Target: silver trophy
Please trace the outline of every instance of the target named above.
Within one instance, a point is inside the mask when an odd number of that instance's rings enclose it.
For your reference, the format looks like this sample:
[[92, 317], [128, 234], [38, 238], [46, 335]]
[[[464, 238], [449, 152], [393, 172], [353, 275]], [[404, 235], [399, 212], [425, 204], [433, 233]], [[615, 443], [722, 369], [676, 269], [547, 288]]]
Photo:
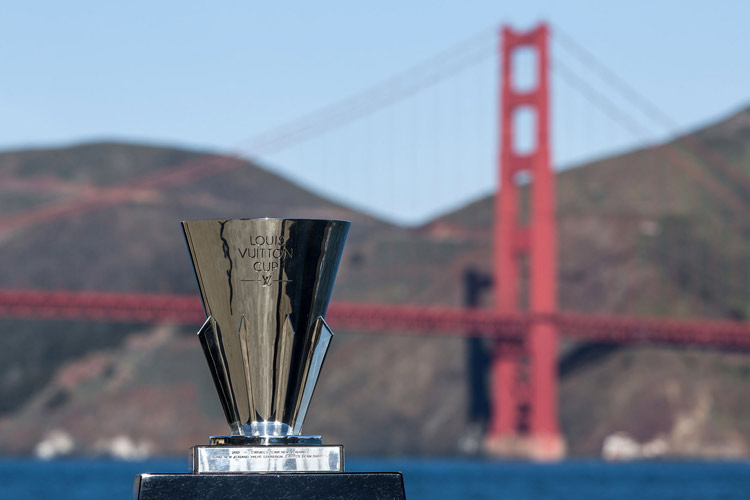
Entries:
[[211, 437], [209, 445], [193, 446], [190, 464], [194, 473], [241, 472], [340, 472], [344, 471], [343, 446], [323, 446], [320, 436], [301, 435], [302, 425], [333, 334], [324, 319], [349, 226], [347, 221], [290, 219], [183, 220], [182, 225], [194, 267], [207, 319], [198, 333], [230, 430], [230, 435]]

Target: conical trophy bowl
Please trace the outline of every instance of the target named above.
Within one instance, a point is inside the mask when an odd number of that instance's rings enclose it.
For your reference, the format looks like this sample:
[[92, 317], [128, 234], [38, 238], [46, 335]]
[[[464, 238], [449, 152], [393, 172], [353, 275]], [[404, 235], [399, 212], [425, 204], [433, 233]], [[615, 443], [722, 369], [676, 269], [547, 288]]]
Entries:
[[324, 319], [349, 226], [347, 221], [303, 219], [219, 219], [182, 222], [207, 319], [198, 333], [231, 434], [212, 437], [212, 444], [270, 444], [283, 443], [320, 444], [320, 436], [300, 436], [301, 429], [332, 335]]

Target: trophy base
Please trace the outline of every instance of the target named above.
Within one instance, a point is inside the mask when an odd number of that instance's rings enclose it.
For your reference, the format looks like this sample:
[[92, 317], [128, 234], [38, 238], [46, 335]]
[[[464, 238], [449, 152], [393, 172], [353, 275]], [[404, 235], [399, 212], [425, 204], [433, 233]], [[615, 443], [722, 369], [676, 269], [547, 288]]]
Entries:
[[250, 500], [254, 499], [275, 500], [328, 500], [334, 498], [344, 500], [405, 500], [405, 495], [402, 475], [398, 473], [335, 473], [329, 474], [142, 474], [136, 477], [134, 485], [134, 500], [195, 500], [209, 498], [213, 500]]
[[211, 445], [199, 445], [191, 447], [190, 460], [190, 468], [194, 474], [269, 472], [282, 473], [327, 473], [344, 471], [344, 458], [343, 445], [272, 444], [266, 445], [262, 444], [248, 445], [232, 443], [248, 443], [242, 440], [231, 440], [226, 444], [222, 441], [215, 444], [212, 436]]

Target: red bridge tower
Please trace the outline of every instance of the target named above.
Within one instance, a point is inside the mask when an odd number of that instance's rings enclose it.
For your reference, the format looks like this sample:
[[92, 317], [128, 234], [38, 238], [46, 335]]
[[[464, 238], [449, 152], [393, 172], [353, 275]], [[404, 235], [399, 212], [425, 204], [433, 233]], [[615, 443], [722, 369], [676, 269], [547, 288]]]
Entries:
[[[518, 314], [526, 307], [534, 319], [522, 341], [500, 341], [495, 345], [491, 367], [492, 411], [486, 442], [487, 451], [495, 454], [524, 456], [545, 460], [561, 458], [566, 450], [557, 423], [557, 353], [558, 331], [550, 319], [557, 311], [557, 244], [555, 178], [550, 163], [549, 130], [548, 29], [544, 23], [530, 31], [521, 33], [504, 26], [501, 39], [501, 81], [499, 157], [500, 188], [495, 202], [494, 261], [495, 307], [498, 314]], [[536, 83], [530, 90], [514, 88], [513, 53], [520, 48], [532, 49], [536, 56]], [[514, 118], [521, 110], [535, 116], [534, 145], [530, 152], [520, 154], [514, 146], [517, 139]], [[530, 183], [522, 188], [519, 184], [519, 174], [525, 174]], [[527, 189], [529, 203], [521, 203], [522, 189]]]

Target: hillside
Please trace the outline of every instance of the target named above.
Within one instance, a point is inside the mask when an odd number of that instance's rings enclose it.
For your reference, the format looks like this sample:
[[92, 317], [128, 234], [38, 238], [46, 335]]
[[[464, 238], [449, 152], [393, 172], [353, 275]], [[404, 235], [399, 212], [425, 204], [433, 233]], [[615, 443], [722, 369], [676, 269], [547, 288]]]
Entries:
[[[390, 229], [385, 223], [334, 204], [250, 164], [243, 164], [233, 170], [198, 183], [163, 192], [145, 190], [135, 203], [109, 206], [13, 232], [0, 245], [0, 258], [4, 264], [0, 286], [11, 288], [31, 288], [186, 293], [195, 293], [195, 281], [179, 225], [182, 219], [261, 215], [313, 217], [327, 216], [352, 220], [355, 224], [351, 237], [352, 241]], [[85, 195], [94, 189], [111, 186], [172, 165], [215, 160], [215, 156], [166, 148], [104, 143], [49, 150], [18, 151], [0, 154], [0, 213], [6, 216]], [[0, 399], [0, 411], [16, 407], [19, 402], [16, 398], [31, 395], [64, 359], [84, 354], [87, 350], [112, 346], [119, 342], [133, 327], [70, 323], [32, 325], [27, 322], [5, 322], [4, 344], [11, 359], [0, 371], [4, 397]], [[29, 346], [22, 339], [43, 337], [46, 341]], [[16, 386], [8, 379], [24, 383]]]
[[[750, 107], [725, 120], [665, 145], [630, 152], [563, 171], [557, 176], [558, 228], [560, 238], [560, 304], [563, 309], [582, 311], [630, 313], [692, 317], [696, 316], [750, 318], [750, 280], [738, 270], [747, 269], [750, 261], [750, 221], [747, 216], [750, 206]], [[431, 223], [436, 228], [456, 227], [481, 232], [491, 227], [493, 198], [487, 197]]]
[[[678, 316], [750, 318], [750, 279], [745, 277], [750, 259], [750, 187], [742, 181], [750, 178], [750, 109], [663, 146], [621, 154], [559, 173], [560, 305], [568, 310]], [[137, 200], [16, 232], [0, 241], [1, 286], [190, 293], [197, 292], [177, 221], [181, 219], [242, 216], [331, 217], [353, 220], [352, 229], [333, 298], [384, 302], [461, 304], [461, 276], [468, 266], [489, 272], [492, 198], [485, 198], [416, 229], [399, 228], [324, 200], [266, 171], [245, 163], [241, 168], [164, 192], [146, 192]], [[226, 428], [196, 341], [187, 328], [3, 320], [0, 346], [0, 448], [5, 453], [27, 453], [43, 436], [39, 429], [61, 428], [72, 434], [81, 453], [102, 453], [115, 434], [123, 434], [160, 452], [179, 453]], [[645, 348], [600, 348], [570, 345], [561, 361], [561, 421], [574, 455], [597, 455], [606, 436], [622, 429], [643, 442], [660, 434], [685, 444], [675, 454], [745, 455], [750, 434], [750, 408], [741, 401], [750, 384], [750, 359], [740, 355]], [[466, 429], [465, 346], [459, 339], [422, 339], [337, 332], [304, 430], [323, 434], [328, 442], [343, 442], [351, 453], [453, 453]], [[0, 154], [0, 214], [7, 215], [155, 171], [161, 167], [202, 157], [198, 152], [123, 144], [93, 144], [54, 150], [17, 151]]]

